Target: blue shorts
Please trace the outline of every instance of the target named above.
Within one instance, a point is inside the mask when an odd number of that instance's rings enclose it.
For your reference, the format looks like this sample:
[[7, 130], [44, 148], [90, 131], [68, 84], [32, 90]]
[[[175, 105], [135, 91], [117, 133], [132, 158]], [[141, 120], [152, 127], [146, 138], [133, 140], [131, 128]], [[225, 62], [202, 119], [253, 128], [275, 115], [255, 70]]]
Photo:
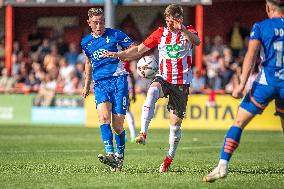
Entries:
[[101, 103], [107, 101], [108, 101], [113, 104], [112, 105], [112, 113], [117, 114], [121, 114], [125, 115], [128, 105], [129, 98], [128, 97], [128, 88], [127, 75], [123, 75], [121, 76], [116, 76], [103, 79], [99, 80], [100, 81], [95, 81], [94, 88], [96, 107]]
[[261, 114], [266, 107], [273, 99], [275, 100], [276, 112], [279, 115], [284, 119], [284, 88], [275, 87], [267, 85], [260, 84], [256, 82], [254, 82], [251, 89], [246, 95], [242, 101], [240, 105], [242, 108], [255, 115], [256, 114]]

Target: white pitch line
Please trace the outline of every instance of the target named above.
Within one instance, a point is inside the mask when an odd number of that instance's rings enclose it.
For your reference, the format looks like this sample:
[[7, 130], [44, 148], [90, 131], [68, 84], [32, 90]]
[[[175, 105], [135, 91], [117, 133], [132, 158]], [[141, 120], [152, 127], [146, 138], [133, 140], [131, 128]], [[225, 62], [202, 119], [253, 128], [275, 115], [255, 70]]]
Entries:
[[[99, 150], [89, 149], [71, 149], [69, 150], [43, 150], [29, 151], [25, 150], [19, 151], [11, 151], [13, 150], [5, 151], [0, 151], [0, 153], [62, 153], [85, 152], [96, 152]], [[182, 150], [191, 150], [206, 149], [210, 149], [219, 148], [222, 146], [197, 146], [195, 147], [181, 147], [177, 149]], [[153, 148], [149, 149], [145, 148], [136, 148], [132, 149], [124, 149], [127, 151], [141, 151], [148, 150], [146, 151], [153, 150], [157, 150], [157, 148]], [[163, 149], [166, 150], [166, 148]]]
[[221, 145], [217, 145], [219, 146], [203, 146], [189, 147], [182, 147], [178, 149], [183, 150], [198, 149], [210, 149], [217, 148], [221, 148]]

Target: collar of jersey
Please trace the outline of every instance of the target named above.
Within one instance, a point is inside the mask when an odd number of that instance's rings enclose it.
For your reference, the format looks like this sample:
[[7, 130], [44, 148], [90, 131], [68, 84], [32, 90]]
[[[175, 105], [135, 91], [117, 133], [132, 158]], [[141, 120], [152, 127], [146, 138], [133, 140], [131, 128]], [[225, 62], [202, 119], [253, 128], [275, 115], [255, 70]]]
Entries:
[[98, 38], [102, 36], [104, 34], [100, 35], [95, 36], [92, 32], [91, 35], [92, 37], [97, 39]]

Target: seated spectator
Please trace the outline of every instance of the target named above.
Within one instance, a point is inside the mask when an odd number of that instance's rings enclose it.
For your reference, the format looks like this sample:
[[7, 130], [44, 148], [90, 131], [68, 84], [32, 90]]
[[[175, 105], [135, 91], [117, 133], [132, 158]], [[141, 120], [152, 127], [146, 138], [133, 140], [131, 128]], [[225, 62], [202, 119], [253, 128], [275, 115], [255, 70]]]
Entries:
[[14, 78], [9, 76], [6, 68], [3, 68], [2, 71], [2, 75], [0, 77], [0, 92], [10, 92], [15, 85], [16, 84], [16, 80]]
[[70, 79], [66, 80], [65, 83], [64, 87], [63, 88], [63, 92], [69, 94], [71, 94], [80, 93], [83, 88], [83, 86], [80, 86], [80, 81], [78, 77], [76, 75], [74, 71], [73, 73], [71, 73]]
[[60, 75], [58, 75], [57, 80], [56, 92], [61, 93], [63, 93], [63, 89], [65, 85], [65, 81], [63, 77]]
[[24, 83], [27, 76], [28, 76], [29, 70], [29, 65], [22, 61], [19, 65], [19, 69], [17, 75], [16, 73], [15, 77], [17, 81], [17, 83]]
[[234, 72], [230, 82], [226, 85], [225, 89], [227, 93], [231, 93], [235, 87], [238, 87], [239, 82], [240, 84], [241, 71], [241, 67], [236, 64], [232, 65], [234, 66], [233, 68]]
[[46, 73], [44, 81], [40, 84], [40, 86], [38, 94], [35, 99], [34, 104], [37, 106], [51, 106], [55, 96], [56, 87], [57, 83], [56, 80], [52, 79], [50, 75]]
[[67, 59], [63, 57], [61, 59], [60, 57], [59, 64], [59, 74], [65, 81], [70, 80], [71, 75], [74, 71], [75, 73], [75, 67], [74, 67], [68, 63]]
[[213, 38], [213, 42], [212, 51], [218, 51], [220, 56], [223, 56], [224, 47], [225, 49], [226, 45], [224, 43], [223, 38], [219, 35], [218, 35]]
[[23, 88], [24, 92], [37, 92], [39, 89], [40, 84], [40, 80], [36, 78], [34, 73], [32, 71], [25, 80], [24, 86]]
[[45, 38], [42, 42], [42, 43], [39, 48], [38, 51], [38, 61], [39, 63], [43, 63], [44, 61], [44, 57], [49, 54], [50, 54], [51, 50], [49, 39]]
[[226, 88], [226, 86], [230, 81], [234, 72], [231, 68], [231, 65], [233, 68], [233, 64], [235, 64], [231, 49], [229, 48], [225, 48], [223, 53], [224, 55], [224, 57], [220, 59], [220, 65], [219, 76], [221, 80], [221, 88], [224, 89]]
[[191, 89], [190, 93], [193, 94], [199, 94], [204, 92], [206, 82], [205, 77], [201, 74], [198, 73], [197, 69], [193, 69], [193, 76], [192, 81], [190, 87], [190, 91]]
[[76, 44], [74, 43], [70, 43], [69, 46], [68, 50], [64, 55], [64, 56], [67, 60], [68, 63], [74, 67], [75, 67], [76, 63], [77, 63], [77, 59], [79, 54], [77, 50]]
[[45, 73], [42, 66], [40, 66], [42, 65], [36, 62], [33, 62], [31, 68], [32, 66], [32, 71], [35, 75], [36, 79], [40, 80], [40, 81], [44, 80], [45, 74]]
[[204, 57], [204, 61], [206, 65], [207, 72], [207, 76], [208, 82], [207, 80], [208, 86], [209, 88], [215, 90], [219, 90], [221, 87], [221, 79], [220, 79], [218, 74], [220, 70], [220, 55], [218, 51], [217, 50], [213, 50], [212, 53]]
[[204, 40], [204, 44], [203, 49], [204, 47], [203, 51], [204, 49], [204, 54], [207, 55], [211, 53], [212, 49], [211, 41], [209, 40], [211, 40], [209, 36], [205, 36]]
[[49, 74], [53, 69], [58, 67], [58, 62], [60, 58], [60, 55], [58, 54], [58, 50], [56, 45], [52, 45], [51, 48], [51, 52], [44, 57], [43, 66], [44, 64], [44, 68]]
[[20, 62], [17, 55], [16, 54], [12, 54], [12, 74], [11, 72], [12, 76], [16, 76], [19, 72], [20, 66]]

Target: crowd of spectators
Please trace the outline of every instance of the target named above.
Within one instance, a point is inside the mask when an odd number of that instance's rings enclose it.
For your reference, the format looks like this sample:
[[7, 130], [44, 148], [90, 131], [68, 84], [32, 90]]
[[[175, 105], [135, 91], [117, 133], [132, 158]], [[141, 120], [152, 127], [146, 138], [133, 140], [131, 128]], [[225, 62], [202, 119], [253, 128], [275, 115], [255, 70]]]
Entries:
[[[38, 92], [38, 97], [36, 103], [49, 105], [51, 100], [42, 101], [42, 99], [50, 99], [41, 97], [46, 96], [51, 98], [57, 93], [80, 94], [84, 84], [84, 70], [85, 58], [81, 51], [80, 44], [71, 43], [66, 44], [61, 36], [54, 38], [41, 38], [35, 33], [31, 33], [29, 37], [29, 53], [25, 55], [18, 40], [13, 42], [13, 53], [12, 58], [13, 66], [11, 75], [8, 75], [7, 71], [4, 67], [4, 39], [0, 40], [0, 68], [1, 72], [0, 79], [0, 92], [12, 93], [16, 92], [21, 93], [29, 93]], [[239, 81], [241, 71], [241, 67], [248, 44], [248, 37], [244, 30], [240, 27], [238, 23], [234, 23], [231, 32], [230, 30], [227, 40], [218, 35], [211, 38], [207, 35], [204, 39], [203, 46], [204, 47], [203, 64], [204, 69], [202, 73], [197, 72], [195, 67], [192, 68], [193, 72], [193, 81], [191, 87], [191, 93], [202, 93], [209, 94], [213, 92], [223, 94], [230, 93]], [[136, 93], [145, 93], [151, 81], [139, 77], [134, 71], [134, 75], [136, 80]], [[134, 70], [136, 66], [134, 62], [130, 67]]]
[[[240, 80], [242, 63], [243, 63], [246, 51], [247, 51], [249, 39], [249, 32], [244, 28], [240, 24], [238, 20], [236, 20], [225, 39], [218, 35], [213, 37], [212, 40], [208, 35], [204, 38], [203, 73], [198, 73], [193, 67], [193, 81], [191, 87], [191, 93], [200, 93], [211, 94], [212, 92], [216, 93], [223, 94], [231, 93], [234, 88], [236, 87]], [[251, 86], [252, 82], [255, 78], [258, 72], [258, 66], [255, 66], [254, 70], [244, 91], [244, 94]]]
[[[38, 93], [38, 97], [35, 102], [36, 104], [40, 104], [48, 106], [56, 93], [74, 94], [78, 94], [81, 92], [84, 82], [84, 65], [85, 63], [84, 56], [81, 51], [79, 45], [74, 43], [66, 44], [62, 41], [62, 37], [58, 37], [54, 39], [44, 38], [39, 40], [34, 37], [29, 39], [29, 51], [28, 55], [25, 55], [18, 41], [14, 41], [13, 45], [12, 64], [13, 65], [10, 77], [3, 65], [1, 69], [2, 69], [0, 79], [0, 92], [13, 93]], [[0, 52], [4, 50], [3, 39], [0, 43]], [[1, 64], [4, 65], [2, 60]]]

